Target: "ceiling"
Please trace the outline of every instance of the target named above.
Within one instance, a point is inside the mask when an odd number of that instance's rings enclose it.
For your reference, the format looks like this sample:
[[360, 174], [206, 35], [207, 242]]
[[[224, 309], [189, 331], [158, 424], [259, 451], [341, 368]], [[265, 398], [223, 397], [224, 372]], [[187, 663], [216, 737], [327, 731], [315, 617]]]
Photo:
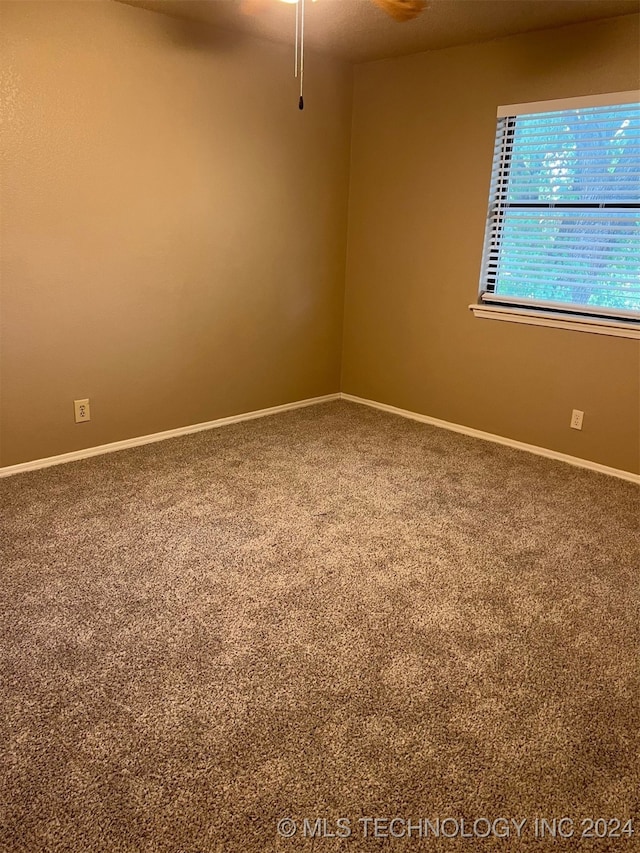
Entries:
[[[406, 23], [396, 23], [368, 0], [306, 0], [306, 46], [356, 62], [373, 60], [491, 39], [517, 33], [640, 12], [640, 0], [430, 0], [428, 7], [419, 17]], [[126, 3], [177, 17], [201, 21], [229, 30], [244, 32], [280, 42], [293, 43], [295, 28], [295, 6], [276, 0], [270, 0], [259, 15], [242, 14], [240, 0], [119, 0]]]

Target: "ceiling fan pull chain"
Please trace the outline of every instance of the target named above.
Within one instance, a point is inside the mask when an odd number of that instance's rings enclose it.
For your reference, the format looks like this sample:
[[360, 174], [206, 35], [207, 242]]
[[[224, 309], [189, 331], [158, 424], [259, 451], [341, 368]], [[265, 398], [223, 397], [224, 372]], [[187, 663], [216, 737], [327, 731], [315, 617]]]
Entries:
[[294, 67], [294, 75], [297, 79], [298, 75], [298, 68], [299, 46], [299, 4], [300, 3], [296, 2], [295, 7], [295, 44]]
[[300, 14], [300, 82], [299, 111], [304, 109], [303, 89], [304, 85], [304, 35], [305, 13], [305, 0], [298, 0], [301, 7]]

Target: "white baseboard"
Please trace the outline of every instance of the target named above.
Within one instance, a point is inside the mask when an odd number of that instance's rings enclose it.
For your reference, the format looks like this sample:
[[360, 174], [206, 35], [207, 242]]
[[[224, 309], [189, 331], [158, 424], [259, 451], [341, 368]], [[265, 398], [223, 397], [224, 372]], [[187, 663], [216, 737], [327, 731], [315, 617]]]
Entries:
[[0, 468], [0, 477], [4, 477], [88, 458], [94, 456], [110, 453], [172, 438], [271, 415], [317, 404], [340, 399], [340, 392], [298, 401], [206, 422], [119, 441], [45, 458]]
[[640, 475], [587, 460], [486, 432], [345, 393], [334, 393], [206, 422], [133, 438], [0, 468], [0, 478], [113, 452], [219, 427], [330, 401], [341, 399], [374, 408], [434, 426], [507, 446], [635, 483], [640, 485]]
[[363, 398], [349, 394], [341, 393], [341, 399], [378, 409], [410, 419], [517, 449], [586, 469], [640, 484], [640, 475], [563, 453], [468, 427]]

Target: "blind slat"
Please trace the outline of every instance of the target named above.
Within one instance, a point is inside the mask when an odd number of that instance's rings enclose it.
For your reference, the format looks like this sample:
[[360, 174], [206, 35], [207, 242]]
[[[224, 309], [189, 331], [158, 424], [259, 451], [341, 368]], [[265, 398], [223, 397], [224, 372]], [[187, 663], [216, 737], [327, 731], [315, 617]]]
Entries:
[[528, 299], [525, 297], [505, 297], [500, 299], [489, 293], [482, 293], [482, 300], [488, 302], [501, 302], [506, 304], [548, 308], [558, 310], [563, 310], [569, 313], [579, 313], [600, 316], [618, 317], [632, 320], [636, 319], [636, 312], [632, 310], [618, 309], [592, 305], [578, 305], [571, 303], [567, 303], [548, 301], [541, 299]]
[[513, 281], [518, 284], [528, 284], [532, 282], [538, 282], [547, 287], [551, 286], [571, 289], [582, 292], [586, 287], [590, 290], [610, 290], [618, 293], [636, 297], [640, 297], [640, 284], [634, 285], [630, 284], [628, 279], [617, 280], [613, 282], [601, 283], [597, 275], [582, 277], [566, 273], [561, 270], [547, 270], [542, 268], [534, 270], [528, 269], [519, 271], [517, 278]]

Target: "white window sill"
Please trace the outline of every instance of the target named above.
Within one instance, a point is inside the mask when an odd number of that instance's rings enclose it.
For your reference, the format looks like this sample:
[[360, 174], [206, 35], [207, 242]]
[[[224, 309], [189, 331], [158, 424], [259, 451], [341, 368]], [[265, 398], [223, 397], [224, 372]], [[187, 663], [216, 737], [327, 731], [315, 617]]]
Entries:
[[480, 304], [473, 304], [468, 307], [473, 311], [475, 317], [532, 325], [552, 327], [612, 336], [630, 338], [640, 340], [640, 323], [607, 319], [592, 318], [582, 315], [571, 315], [496, 305]]

